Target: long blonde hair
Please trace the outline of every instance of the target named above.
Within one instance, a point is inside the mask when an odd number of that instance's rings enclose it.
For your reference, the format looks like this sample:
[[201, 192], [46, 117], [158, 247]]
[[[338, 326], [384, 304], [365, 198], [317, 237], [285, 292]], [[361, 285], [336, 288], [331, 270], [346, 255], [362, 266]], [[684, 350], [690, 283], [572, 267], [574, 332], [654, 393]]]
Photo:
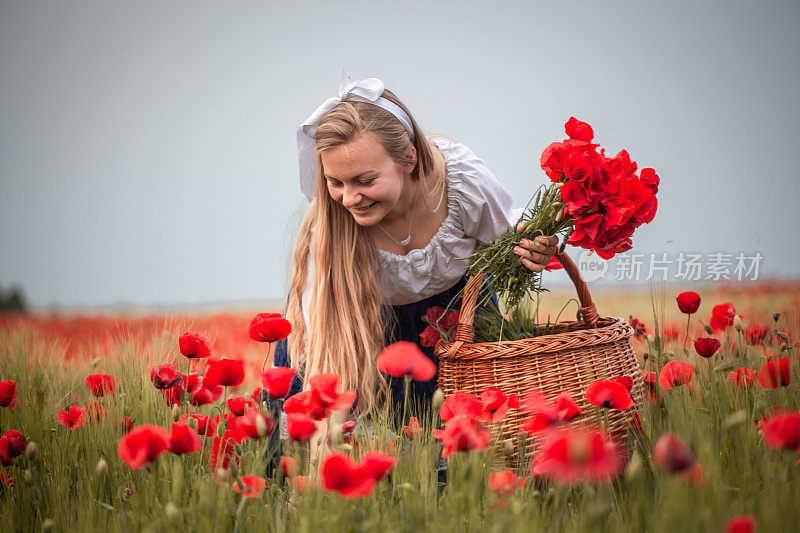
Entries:
[[[294, 325], [288, 340], [288, 355], [292, 367], [305, 375], [304, 389], [308, 389], [308, 378], [319, 373], [334, 372], [341, 376], [343, 389], [355, 388], [359, 394], [355, 416], [368, 412], [388, 391], [386, 379], [376, 368], [376, 357], [385, 346], [385, 328], [391, 328], [395, 319], [390, 306], [383, 306], [377, 268], [378, 254], [372, 239], [343, 206], [330, 197], [325, 181], [320, 152], [347, 143], [364, 131], [372, 132], [398, 166], [407, 161], [405, 155], [412, 143], [407, 131], [394, 115], [380, 107], [365, 102], [342, 102], [323, 117], [316, 130], [315, 145], [317, 192], [302, 220], [292, 254], [287, 300], [286, 318]], [[435, 160], [427, 139], [404, 104], [387, 89], [381, 95], [402, 108], [412, 121], [418, 163], [410, 175], [422, 185], [423, 199], [438, 198], [440, 202], [433, 208], [425, 201], [426, 207], [433, 212], [445, 201], [445, 174]], [[309, 323], [305, 324], [302, 306], [302, 295], [309, 275], [311, 284], [308, 313]], [[314, 269], [309, 273], [308, 262], [313, 242]]]

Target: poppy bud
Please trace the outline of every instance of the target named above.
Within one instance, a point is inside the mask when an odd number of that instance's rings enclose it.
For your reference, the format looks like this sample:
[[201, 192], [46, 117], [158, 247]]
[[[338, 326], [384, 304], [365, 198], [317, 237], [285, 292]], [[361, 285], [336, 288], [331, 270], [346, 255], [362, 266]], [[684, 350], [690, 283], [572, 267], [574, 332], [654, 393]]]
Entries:
[[502, 452], [506, 457], [510, 457], [513, 456], [514, 451], [514, 447], [511, 439], [508, 439], [503, 442]]
[[437, 388], [433, 395], [432, 401], [432, 405], [434, 409], [440, 408], [444, 401], [444, 394], [441, 390]]
[[789, 342], [790, 338], [789, 337], [786, 333], [782, 332], [777, 332], [777, 337], [786, 342]]
[[234, 445], [234, 449], [236, 454], [241, 456], [243, 453], [243, 447], [238, 443]]
[[102, 457], [101, 457], [96, 464], [95, 468], [95, 472], [96, 476], [100, 477], [107, 471], [108, 467], [106, 460]]
[[642, 469], [642, 461], [640, 455], [636, 451], [632, 456], [630, 460], [627, 465], [625, 475], [628, 480], [633, 480], [639, 477]]
[[172, 416], [173, 422], [177, 422], [179, 420], [180, 416], [180, 406], [176, 404], [172, 406]]
[[643, 355], [644, 362], [645, 361], [647, 361], [649, 357], [649, 353], [645, 352]]
[[28, 460], [32, 460], [36, 455], [37, 451], [37, 447], [35, 443], [36, 442], [29, 442], [27, 445], [25, 452], [26, 456]]
[[89, 366], [93, 369], [97, 367], [100, 361], [100, 356], [96, 357], [91, 361]]
[[219, 481], [223, 483], [227, 483], [230, 479], [230, 474], [229, 470], [221, 468], [219, 468], [216, 473], [216, 476]]
[[172, 502], [168, 502], [165, 507], [165, 515], [168, 521], [174, 522], [180, 519], [180, 511]]
[[26, 468], [23, 473], [23, 478], [26, 484], [31, 484], [32, 480], [32, 474], [30, 470]]
[[560, 210], [556, 216], [555, 219], [558, 223], [559, 222], [563, 219], [564, 215], [564, 211], [562, 210]]
[[124, 488], [121, 495], [122, 499], [127, 502], [131, 501], [132, 498], [134, 493], [133, 493], [132, 489], [128, 488]]
[[227, 423], [227, 421], [223, 420], [218, 424], [216, 432], [217, 436], [221, 438], [224, 434], [226, 429]]
[[46, 519], [42, 524], [42, 530], [45, 532], [52, 531], [54, 528], [55, 524], [53, 520], [51, 519]]
[[708, 325], [704, 325], [704, 328], [706, 332], [708, 335], [712, 335], [713, 333], [713, 328], [710, 328], [712, 327]]
[[187, 420], [187, 425], [196, 432], [198, 428], [198, 423], [196, 419], [193, 417], [188, 417]]
[[780, 319], [781, 315], [780, 313], [774, 313], [773, 316], [773, 320], [776, 322]]
[[231, 461], [229, 465], [228, 471], [232, 477], [239, 478], [239, 469], [235, 461]]
[[353, 451], [353, 447], [349, 444], [348, 443], [344, 443], [340, 445], [340, 449], [344, 451], [351, 452]]
[[741, 332], [743, 328], [743, 324], [740, 316], [739, 315], [735, 315], [733, 322], [734, 328], [735, 328], [737, 332]]

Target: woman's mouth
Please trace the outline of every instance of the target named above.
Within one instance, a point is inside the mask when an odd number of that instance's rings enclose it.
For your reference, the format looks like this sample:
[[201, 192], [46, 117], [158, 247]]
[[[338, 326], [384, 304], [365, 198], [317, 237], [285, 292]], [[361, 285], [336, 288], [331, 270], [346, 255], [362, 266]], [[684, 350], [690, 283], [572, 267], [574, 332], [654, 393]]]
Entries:
[[377, 204], [377, 201], [370, 204], [365, 207], [359, 208], [353, 208], [353, 211], [360, 213], [363, 213], [367, 211], [372, 207]]

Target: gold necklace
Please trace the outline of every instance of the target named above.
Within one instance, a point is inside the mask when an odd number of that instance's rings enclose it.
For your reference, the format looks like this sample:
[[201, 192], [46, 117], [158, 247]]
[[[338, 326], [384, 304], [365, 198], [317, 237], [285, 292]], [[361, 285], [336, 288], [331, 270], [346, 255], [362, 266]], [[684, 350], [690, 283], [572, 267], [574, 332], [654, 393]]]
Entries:
[[386, 231], [379, 222], [377, 226], [393, 240], [393, 241], [402, 246], [405, 246], [409, 244], [412, 236], [411, 231], [413, 225], [413, 221], [417, 203], [416, 200], [416, 194], [415, 199], [414, 206], [412, 210], [412, 214], [407, 237], [401, 241], [396, 240], [393, 236]]

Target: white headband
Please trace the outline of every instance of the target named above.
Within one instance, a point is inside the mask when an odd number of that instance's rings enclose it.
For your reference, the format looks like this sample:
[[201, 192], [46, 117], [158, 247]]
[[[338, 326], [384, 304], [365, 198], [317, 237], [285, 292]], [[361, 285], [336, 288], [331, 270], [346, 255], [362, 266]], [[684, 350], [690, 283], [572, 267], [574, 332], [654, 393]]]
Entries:
[[316, 192], [316, 158], [314, 157], [316, 128], [323, 116], [344, 101], [356, 101], [370, 103], [385, 109], [393, 114], [403, 125], [410, 135], [411, 141], [415, 142], [411, 120], [408, 116], [400, 107], [381, 96], [384, 90], [384, 84], [379, 78], [370, 78], [352, 81], [343, 68], [338, 90], [339, 97], [330, 97], [318, 107], [303, 123], [297, 130], [297, 141], [300, 183], [301, 190], [311, 202]]

